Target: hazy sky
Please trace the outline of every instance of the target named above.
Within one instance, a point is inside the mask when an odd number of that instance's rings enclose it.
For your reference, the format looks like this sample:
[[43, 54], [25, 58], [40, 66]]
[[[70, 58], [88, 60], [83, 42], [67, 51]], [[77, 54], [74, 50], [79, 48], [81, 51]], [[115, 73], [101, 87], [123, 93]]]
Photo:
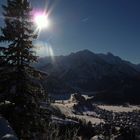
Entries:
[[[42, 10], [47, 8], [49, 12], [49, 17], [51, 24], [50, 28], [46, 29], [41, 32], [39, 36], [38, 41], [43, 44], [49, 44], [56, 55], [60, 55], [60, 54], [64, 55], [73, 52], [84, 49], [88, 49], [96, 53], [103, 53], [110, 52], [123, 58], [131, 61], [136, 63], [140, 63], [140, 0], [31, 0], [33, 8]], [[4, 3], [6, 0], [0, 0], [0, 3]], [[1, 17], [0, 22], [2, 24], [2, 19]]]

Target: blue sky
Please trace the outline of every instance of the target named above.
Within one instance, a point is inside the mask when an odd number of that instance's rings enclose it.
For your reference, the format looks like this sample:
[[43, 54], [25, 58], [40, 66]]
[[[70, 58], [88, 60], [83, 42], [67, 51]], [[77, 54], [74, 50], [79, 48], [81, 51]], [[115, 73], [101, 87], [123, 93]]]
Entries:
[[[57, 55], [63, 55], [80, 50], [84, 49], [88, 49], [96, 53], [103, 53], [110, 52], [123, 58], [124, 59], [129, 60], [135, 63], [140, 63], [140, 4], [140, 0], [31, 0], [32, 6], [37, 9], [48, 9], [48, 11], [51, 11], [49, 15], [50, 20], [51, 24], [50, 28], [42, 31], [39, 36], [38, 41], [42, 42], [45, 44], [50, 44], [56, 56]], [[4, 3], [6, 1], [4, 0], [0, 2], [0, 3]], [[0, 19], [0, 23], [2, 23], [2, 19]]]

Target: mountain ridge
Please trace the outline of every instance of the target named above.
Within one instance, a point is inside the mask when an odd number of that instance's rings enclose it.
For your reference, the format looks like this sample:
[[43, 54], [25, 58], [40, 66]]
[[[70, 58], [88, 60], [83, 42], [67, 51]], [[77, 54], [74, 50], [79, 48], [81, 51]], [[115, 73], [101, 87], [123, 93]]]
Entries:
[[[124, 92], [125, 94], [125, 98], [126, 96], [129, 100], [132, 95], [133, 94], [128, 92], [131, 91], [135, 91], [136, 97], [138, 99], [139, 99], [140, 83], [140, 72], [136, 66], [136, 65], [122, 59], [121, 58], [110, 53], [106, 54], [96, 54], [88, 50], [85, 50], [74, 53], [69, 54], [71, 55], [65, 56], [60, 56], [53, 57], [53, 59], [50, 57], [41, 58], [39, 61], [40, 64], [37, 67], [38, 69], [47, 73], [49, 78], [48, 77], [49, 80], [46, 79], [45, 86], [49, 85], [48, 87], [48, 91], [53, 93], [55, 90], [55, 93], [59, 93], [60, 91], [64, 93], [73, 92], [93, 92], [104, 93], [98, 97], [109, 94], [109, 97], [116, 94], [122, 97], [124, 97]], [[128, 98], [127, 96], [127, 92], [129, 96]], [[116, 98], [120, 100], [120, 98], [116, 97]], [[54, 81], [56, 82], [51, 82]], [[102, 98], [105, 99], [107, 98]]]
[[[58, 58], [59, 59], [61, 58], [62, 59], [66, 57], [71, 57], [75, 55], [84, 53], [88, 54], [97, 55], [105, 61], [109, 62], [110, 64], [111, 60], [110, 63], [108, 59], [107, 61], [107, 56], [109, 59], [109, 57], [115, 60], [116, 59], [120, 64], [120, 62], [123, 63], [121, 62], [122, 60], [124, 64], [125, 63], [137, 70], [140, 71], [140, 62], [139, 64], [135, 64], [129, 61], [125, 60], [118, 56], [117, 56], [110, 52], [104, 53], [95, 53], [87, 49], [83, 49], [85, 50], [76, 51], [78, 52], [73, 52], [67, 55], [65, 55], [53, 56], [53, 58], [52, 60], [52, 56], [41, 57], [38, 59], [38, 64], [36, 64], [34, 64], [38, 67], [40, 67], [39, 63], [40, 64], [43, 61], [47, 60], [51, 61], [53, 61], [51, 60], [56, 61], [54, 60]], [[44, 62], [43, 65], [46, 64], [48, 63], [46, 61], [46, 63]]]

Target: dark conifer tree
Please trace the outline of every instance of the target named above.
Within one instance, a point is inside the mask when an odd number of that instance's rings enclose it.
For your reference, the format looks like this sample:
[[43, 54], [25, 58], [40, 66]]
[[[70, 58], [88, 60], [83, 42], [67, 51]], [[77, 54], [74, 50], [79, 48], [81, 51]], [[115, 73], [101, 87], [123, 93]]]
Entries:
[[36, 76], [39, 77], [39, 73], [32, 67], [29, 65], [37, 59], [33, 51], [33, 40], [37, 37], [34, 31], [33, 27], [31, 11], [32, 11], [30, 4], [27, 0], [7, 0], [7, 5], [3, 5], [4, 13], [3, 11], [5, 25], [1, 30], [0, 42], [6, 42], [8, 45], [8, 47], [4, 49], [1, 48], [1, 52], [0, 85], [0, 102], [9, 101], [9, 106], [4, 113], [5, 116], [11, 124], [13, 128], [21, 140], [22, 139], [34, 139], [33, 137], [41, 132], [43, 128], [42, 126], [40, 112], [39, 103], [43, 98], [43, 90], [40, 84], [38, 79], [36, 79]]

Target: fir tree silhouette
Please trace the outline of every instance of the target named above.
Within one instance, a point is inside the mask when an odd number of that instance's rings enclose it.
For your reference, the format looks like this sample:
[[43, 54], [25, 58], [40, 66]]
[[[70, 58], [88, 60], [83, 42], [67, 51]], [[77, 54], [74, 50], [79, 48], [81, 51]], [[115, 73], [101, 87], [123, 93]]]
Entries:
[[44, 98], [44, 92], [42, 87], [39, 83], [39, 78], [40, 73], [33, 68], [30, 64], [38, 59], [37, 58], [33, 50], [34, 46], [33, 45], [33, 41], [38, 36], [34, 32], [32, 17], [31, 13], [32, 9], [28, 0], [7, 0], [7, 5], [2, 5], [3, 11], [4, 21], [5, 23], [1, 30], [0, 42], [4, 42], [7, 46], [6, 48], [0, 47], [0, 87], [0, 102], [3, 103], [7, 100], [9, 104], [5, 104], [5, 107], [1, 109], [1, 111], [6, 119], [8, 120], [13, 128], [20, 139], [34, 139], [34, 136], [40, 135], [38, 134], [42, 132], [43, 127], [43, 123], [41, 122], [40, 103]]

